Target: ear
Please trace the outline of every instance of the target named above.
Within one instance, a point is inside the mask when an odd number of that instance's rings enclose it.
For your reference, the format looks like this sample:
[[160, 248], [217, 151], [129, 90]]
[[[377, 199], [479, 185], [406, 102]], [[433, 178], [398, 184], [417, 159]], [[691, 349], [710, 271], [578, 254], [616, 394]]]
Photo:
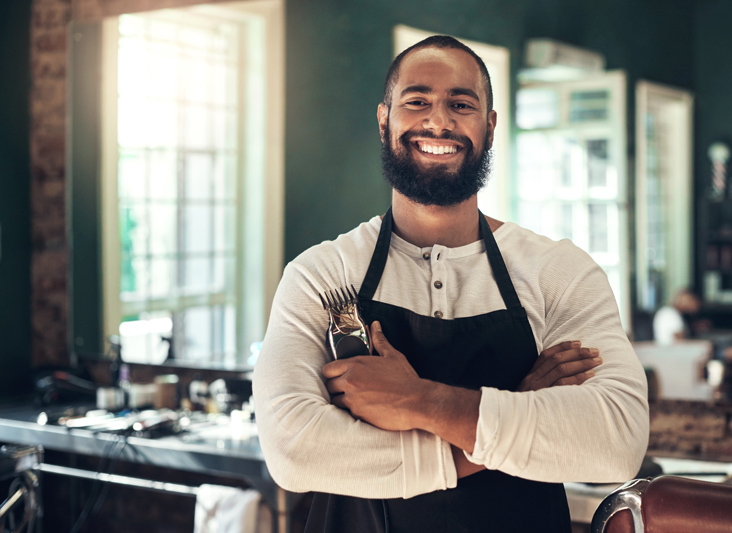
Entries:
[[488, 143], [490, 149], [493, 143], [495, 130], [497, 121], [497, 114], [495, 110], [490, 110], [487, 120], [487, 130], [486, 134], [488, 137]]
[[386, 129], [388, 123], [389, 109], [386, 104], [382, 102], [378, 105], [377, 112], [377, 118], [379, 125], [380, 135], [382, 143], [384, 142]]

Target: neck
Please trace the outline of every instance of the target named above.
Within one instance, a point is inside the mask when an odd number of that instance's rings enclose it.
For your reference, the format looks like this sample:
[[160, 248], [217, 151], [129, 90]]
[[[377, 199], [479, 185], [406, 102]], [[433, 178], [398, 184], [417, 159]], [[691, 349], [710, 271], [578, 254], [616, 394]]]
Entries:
[[[479, 240], [480, 236], [477, 200], [474, 196], [459, 204], [445, 207], [439, 206], [425, 206], [412, 201], [393, 190], [392, 199], [392, 210], [394, 221], [394, 232], [408, 242], [422, 248], [438, 244], [452, 248], [466, 245]], [[495, 229], [492, 223], [490, 229]]]

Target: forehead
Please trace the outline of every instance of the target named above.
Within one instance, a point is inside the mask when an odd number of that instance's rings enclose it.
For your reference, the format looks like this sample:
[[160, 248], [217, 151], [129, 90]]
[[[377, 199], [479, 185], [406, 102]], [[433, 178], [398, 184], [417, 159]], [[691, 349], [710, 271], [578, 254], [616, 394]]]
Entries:
[[482, 102], [485, 97], [480, 69], [474, 58], [466, 52], [460, 49], [427, 47], [418, 49], [411, 52], [402, 60], [395, 88], [394, 97], [397, 97], [403, 88], [416, 85], [428, 86], [437, 92], [444, 90], [448, 91], [454, 88], [468, 88], [480, 95]]

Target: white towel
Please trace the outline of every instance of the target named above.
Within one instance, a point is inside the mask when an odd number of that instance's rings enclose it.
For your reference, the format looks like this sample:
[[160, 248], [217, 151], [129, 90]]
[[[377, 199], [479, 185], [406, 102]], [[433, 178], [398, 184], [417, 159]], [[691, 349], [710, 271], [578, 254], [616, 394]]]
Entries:
[[233, 487], [203, 484], [198, 489], [196, 502], [194, 524], [194, 533], [256, 533], [257, 529], [258, 510], [261, 496], [257, 490], [245, 490]]

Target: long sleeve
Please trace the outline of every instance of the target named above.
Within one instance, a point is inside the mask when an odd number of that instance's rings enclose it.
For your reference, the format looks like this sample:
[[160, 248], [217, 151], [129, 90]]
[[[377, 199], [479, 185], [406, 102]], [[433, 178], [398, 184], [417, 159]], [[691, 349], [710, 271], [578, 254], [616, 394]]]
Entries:
[[[296, 492], [315, 491], [370, 498], [408, 497], [455, 486], [457, 479], [449, 445], [433, 435], [420, 431], [388, 432], [352, 418], [349, 413], [330, 404], [329, 394], [324, 383], [322, 368], [330, 359], [325, 348], [327, 317], [317, 296], [329, 283], [299, 264], [290, 264], [286, 269], [274, 300], [270, 321], [254, 375], [254, 395], [260, 441], [268, 467], [275, 481], [285, 489]], [[331, 279], [330, 286], [342, 286], [351, 281]]]
[[582, 262], [587, 266], [579, 272], [562, 263], [545, 265], [538, 284], [544, 286], [544, 320], [538, 317], [534, 320], [535, 335], [539, 335], [539, 345], [546, 348], [565, 340], [578, 339], [586, 346], [599, 348], [603, 364], [595, 370], [596, 376], [580, 386], [555, 387], [527, 393], [514, 393], [484, 388], [482, 394], [475, 452], [467, 457], [473, 462], [517, 476], [547, 482], [585, 481], [590, 482], [609, 482], [630, 480], [637, 472], [647, 447], [649, 426], [646, 379], [642, 368], [621, 326], [614, 297], [603, 271], [588, 259]]

